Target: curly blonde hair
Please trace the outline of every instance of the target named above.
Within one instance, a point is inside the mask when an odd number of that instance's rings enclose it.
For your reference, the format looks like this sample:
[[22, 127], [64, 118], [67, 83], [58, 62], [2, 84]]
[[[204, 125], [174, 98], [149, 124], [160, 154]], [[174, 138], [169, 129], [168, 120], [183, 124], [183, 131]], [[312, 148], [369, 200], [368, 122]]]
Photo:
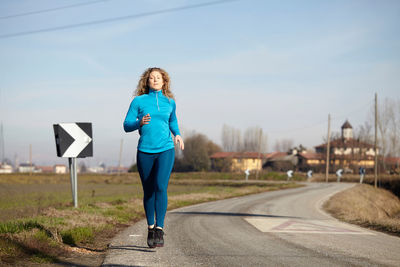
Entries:
[[162, 92], [166, 97], [174, 99], [174, 97], [171, 91], [170, 90], [170, 79], [169, 75], [166, 71], [161, 68], [156, 67], [152, 67], [145, 70], [141, 76], [140, 80], [139, 81], [135, 92], [135, 96], [143, 95], [144, 94], [148, 94], [150, 89], [149, 84], [149, 77], [151, 72], [155, 71], [159, 72], [162, 76], [163, 80], [163, 83]]

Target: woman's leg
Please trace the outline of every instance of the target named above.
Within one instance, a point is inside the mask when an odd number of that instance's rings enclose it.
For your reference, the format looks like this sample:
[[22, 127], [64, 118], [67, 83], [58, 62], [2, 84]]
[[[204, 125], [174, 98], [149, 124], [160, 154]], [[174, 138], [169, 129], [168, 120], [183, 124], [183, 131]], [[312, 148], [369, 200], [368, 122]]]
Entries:
[[175, 149], [171, 149], [160, 153], [154, 167], [155, 171], [154, 175], [156, 192], [155, 195], [155, 202], [156, 222], [156, 226], [163, 228], [164, 226], [164, 220], [167, 209], [168, 200], [167, 193], [168, 184], [171, 172], [173, 167], [175, 156]]
[[158, 154], [153, 154], [145, 153], [138, 151], [137, 154], [137, 165], [141, 180], [144, 193], [143, 202], [144, 207], [147, 221], [148, 225], [154, 225], [155, 201], [155, 180], [153, 167]]

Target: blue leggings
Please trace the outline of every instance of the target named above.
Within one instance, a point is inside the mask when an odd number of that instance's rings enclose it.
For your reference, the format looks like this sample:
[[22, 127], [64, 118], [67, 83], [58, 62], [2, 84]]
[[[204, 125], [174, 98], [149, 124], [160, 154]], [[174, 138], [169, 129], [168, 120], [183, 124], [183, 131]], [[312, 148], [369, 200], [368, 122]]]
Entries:
[[137, 150], [137, 165], [141, 180], [144, 193], [143, 202], [148, 225], [154, 225], [154, 213], [156, 216], [156, 226], [164, 227], [164, 220], [167, 209], [168, 198], [167, 193], [168, 183], [174, 162], [175, 152], [174, 148], [166, 151], [158, 153], [147, 153]]

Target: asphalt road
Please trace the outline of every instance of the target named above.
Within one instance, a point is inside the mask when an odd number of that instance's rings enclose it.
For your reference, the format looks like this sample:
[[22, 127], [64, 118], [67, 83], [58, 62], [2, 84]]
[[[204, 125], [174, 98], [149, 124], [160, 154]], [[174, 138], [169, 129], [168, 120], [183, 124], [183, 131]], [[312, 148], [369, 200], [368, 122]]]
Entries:
[[165, 233], [165, 244], [164, 248], [150, 249], [146, 246], [147, 231], [145, 221], [141, 221], [122, 232], [112, 242], [103, 266], [246, 266], [400, 266], [400, 238], [339, 222], [321, 210], [321, 205], [329, 196], [353, 185], [341, 183], [320, 184], [312, 183], [303, 188], [283, 190], [196, 205], [175, 210], [167, 213]]

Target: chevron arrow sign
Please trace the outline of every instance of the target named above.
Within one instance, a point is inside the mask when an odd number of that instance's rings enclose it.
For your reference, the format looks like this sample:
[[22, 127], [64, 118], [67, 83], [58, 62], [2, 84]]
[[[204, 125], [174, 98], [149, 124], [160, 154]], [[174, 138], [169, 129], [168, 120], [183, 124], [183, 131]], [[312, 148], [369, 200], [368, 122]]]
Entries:
[[61, 123], [53, 125], [55, 137], [57, 152], [57, 157], [80, 158], [90, 157], [93, 156], [92, 127], [91, 123], [81, 123]]

